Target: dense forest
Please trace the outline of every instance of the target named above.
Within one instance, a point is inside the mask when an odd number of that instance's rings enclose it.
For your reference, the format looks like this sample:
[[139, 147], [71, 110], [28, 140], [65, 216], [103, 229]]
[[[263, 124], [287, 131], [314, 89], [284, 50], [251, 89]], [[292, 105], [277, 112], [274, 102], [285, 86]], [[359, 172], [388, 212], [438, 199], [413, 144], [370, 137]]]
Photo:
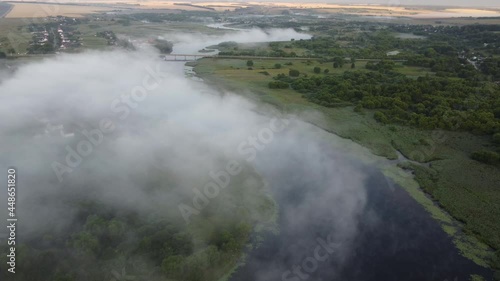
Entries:
[[[320, 75], [320, 69], [316, 69], [313, 76], [300, 75], [296, 73], [280, 74], [274, 77], [275, 81], [269, 84], [270, 88], [280, 89], [291, 88], [302, 93], [308, 100], [326, 107], [353, 105], [358, 113], [364, 109], [375, 110], [374, 118], [384, 124], [397, 124], [408, 125], [423, 129], [442, 129], [456, 131], [466, 131], [478, 135], [488, 135], [493, 145], [491, 149], [478, 151], [470, 155], [474, 159], [489, 164], [500, 164], [500, 59], [497, 55], [500, 44], [500, 25], [480, 25], [456, 27], [441, 27], [406, 25], [389, 25], [386, 29], [374, 28], [373, 32], [346, 38], [337, 34], [319, 36], [310, 40], [301, 40], [290, 42], [295, 47], [305, 48], [322, 57], [321, 62], [330, 64], [335, 69], [347, 68], [342, 74]], [[396, 71], [395, 59], [404, 66], [421, 67], [431, 70], [426, 76], [411, 77]], [[368, 61], [363, 69], [354, 69], [356, 58], [369, 56], [381, 59]], [[426, 37], [417, 39], [402, 39], [395, 36], [394, 32], [407, 32]], [[349, 48], [339, 46], [342, 41], [348, 42]], [[400, 51], [391, 56], [387, 54], [391, 49]]]

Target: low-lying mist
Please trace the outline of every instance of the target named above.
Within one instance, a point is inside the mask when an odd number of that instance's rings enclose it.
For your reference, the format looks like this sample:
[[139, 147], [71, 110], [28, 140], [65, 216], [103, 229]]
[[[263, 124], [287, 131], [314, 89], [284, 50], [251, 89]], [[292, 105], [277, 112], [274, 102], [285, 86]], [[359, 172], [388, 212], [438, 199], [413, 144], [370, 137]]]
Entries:
[[310, 39], [311, 35], [303, 33], [299, 33], [291, 28], [285, 29], [277, 28], [265, 29], [254, 28], [250, 29], [228, 30], [224, 35], [209, 35], [201, 33], [196, 34], [176, 33], [163, 35], [165, 39], [175, 42], [173, 50], [175, 53], [194, 54], [205, 47], [218, 44], [227, 41], [234, 41], [240, 43], [255, 43], [264, 42], [285, 41], [305, 39]]
[[[228, 261], [248, 240], [248, 231], [256, 225], [272, 225], [275, 221], [277, 208], [269, 193], [286, 195], [291, 190], [282, 185], [273, 186], [273, 178], [289, 177], [294, 167], [300, 164], [304, 189], [319, 189], [305, 194], [308, 198], [295, 208], [279, 211], [298, 229], [309, 214], [329, 215], [324, 222], [335, 225], [335, 236], [340, 242], [355, 236], [358, 217], [365, 205], [364, 175], [352, 165], [345, 165], [332, 154], [324, 154], [328, 147], [315, 130], [294, 117], [261, 107], [231, 93], [218, 91], [202, 83], [186, 78], [181, 64], [159, 61], [155, 52], [145, 50], [135, 52], [115, 51], [62, 55], [21, 67], [13, 76], [0, 83], [0, 164], [5, 172], [9, 166], [17, 168], [18, 177], [17, 210], [19, 221], [18, 240], [32, 248], [30, 254], [33, 258], [54, 248], [60, 249], [45, 273], [24, 273], [20, 280], [47, 280], [58, 274], [80, 280], [110, 275], [113, 268], [124, 268], [152, 281], [167, 277], [180, 280], [217, 280], [225, 271], [216, 266]], [[171, 223], [181, 234], [155, 234], [141, 240], [150, 227], [164, 221]], [[129, 265], [128, 261], [142, 253], [141, 247], [148, 249], [165, 248], [151, 257], [147, 252], [141, 262], [148, 271]], [[211, 263], [194, 262], [209, 249], [216, 252], [220, 257]], [[266, 41], [277, 36], [251, 31], [241, 35], [240, 42], [252, 34]], [[70, 261], [83, 260], [80, 271], [57, 261], [66, 257]], [[5, 218], [7, 208], [6, 191], [1, 190], [0, 213]], [[87, 271], [98, 259], [103, 268], [94, 275]], [[224, 228], [231, 229], [234, 239], [222, 240]], [[160, 245], [152, 243], [161, 237], [174, 237]], [[205, 46], [213, 40], [219, 42], [227, 38], [203, 39]], [[177, 250], [175, 240], [189, 245]], [[177, 264], [194, 267], [187, 271], [178, 268]], [[325, 194], [334, 201], [318, 201]], [[127, 247], [138, 244], [138, 250], [128, 251]], [[138, 225], [136, 230], [126, 229], [126, 225]], [[113, 244], [114, 239], [121, 239], [122, 243], [105, 248]], [[206, 270], [205, 275], [195, 275], [199, 270]], [[45, 259], [41, 256], [31, 266]], [[236, 40], [228, 35], [227, 40]]]

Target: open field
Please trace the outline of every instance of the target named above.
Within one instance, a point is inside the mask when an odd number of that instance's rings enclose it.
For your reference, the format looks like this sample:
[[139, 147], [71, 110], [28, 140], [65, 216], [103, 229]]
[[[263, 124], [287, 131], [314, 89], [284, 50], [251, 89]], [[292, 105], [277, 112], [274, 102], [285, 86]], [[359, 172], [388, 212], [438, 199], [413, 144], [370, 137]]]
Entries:
[[0, 18], [0, 51], [6, 51], [11, 48], [13, 48], [21, 53], [25, 51], [32, 37], [31, 33], [27, 30], [26, 23], [23, 19]]
[[50, 16], [82, 17], [87, 14], [98, 12], [109, 11], [113, 9], [109, 8], [84, 5], [55, 4], [41, 3], [25, 3], [11, 2], [12, 5], [14, 5], [13, 9], [4, 17], [9, 18], [42, 18]]
[[[331, 4], [323, 3], [272, 3], [242, 2], [184, 2], [180, 3], [172, 1], [151, 1], [125, 0], [118, 3], [110, 1], [93, 1], [92, 3], [80, 1], [68, 2], [68, 4], [61, 2], [61, 5], [55, 5], [36, 3], [20, 3], [20, 1], [11, 1], [15, 6], [13, 10], [8, 14], [8, 17], [39, 17], [61, 15], [79, 17], [83, 15], [99, 11], [103, 11], [115, 9], [160, 9], [194, 11], [234, 11], [241, 8], [258, 9], [266, 9], [267, 13], [272, 14], [280, 14], [285, 10], [306, 10], [316, 14], [321, 13], [326, 15], [333, 14], [347, 14], [364, 16], [387, 17], [407, 17], [415, 19], [441, 19], [461, 17], [500, 17], [500, 10], [493, 8], [472, 8], [442, 7], [412, 6], [408, 7], [404, 6], [364, 5]], [[59, 8], [51, 7], [56, 6]]]

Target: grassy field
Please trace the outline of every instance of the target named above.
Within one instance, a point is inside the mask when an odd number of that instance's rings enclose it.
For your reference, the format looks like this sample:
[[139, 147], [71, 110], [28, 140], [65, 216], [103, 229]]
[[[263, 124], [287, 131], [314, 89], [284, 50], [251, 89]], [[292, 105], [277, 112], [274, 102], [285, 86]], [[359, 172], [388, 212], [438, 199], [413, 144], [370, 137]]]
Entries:
[[110, 8], [98, 7], [94, 6], [84, 5], [64, 5], [60, 4], [40, 3], [16, 3], [12, 2], [11, 4], [15, 6], [13, 8], [6, 16], [6, 18], [42, 18], [50, 16], [84, 17], [84, 15], [99, 12], [113, 10]]
[[26, 21], [22, 19], [14, 19], [0, 18], [0, 51], [3, 51], [7, 53], [7, 49], [14, 48], [17, 52], [21, 53], [25, 52], [30, 40], [32, 39], [32, 35], [28, 30], [26, 25]]
[[[331, 73], [322, 75], [337, 75], [348, 69], [350, 65], [340, 69], [335, 69], [328, 64], [314, 61], [306, 62], [292, 61], [293, 65], [284, 65], [290, 61], [285, 60], [255, 60], [252, 71], [247, 69], [246, 60], [228, 59], [204, 59], [199, 61], [195, 67], [195, 72], [208, 82], [213, 82], [237, 93], [258, 101], [269, 103], [285, 111], [299, 115], [305, 120], [344, 138], [350, 139], [369, 149], [374, 154], [390, 159], [397, 159], [400, 151], [409, 161], [402, 159], [382, 168], [385, 174], [401, 185], [439, 221], [445, 231], [454, 237], [455, 243], [465, 256], [484, 266], [491, 262], [493, 255], [488, 245], [497, 249], [500, 247], [500, 203], [500, 194], [499, 190], [500, 174], [497, 168], [480, 163], [469, 158], [470, 153], [486, 145], [488, 140], [467, 133], [419, 130], [404, 126], [390, 125], [382, 125], [374, 120], [372, 111], [354, 112], [352, 107], [326, 108], [309, 102], [299, 93], [291, 89], [269, 89], [267, 85], [275, 74], [287, 73], [290, 68], [299, 70], [302, 75], [319, 75], [312, 72], [315, 66], [329, 69]], [[397, 71], [413, 77], [432, 74], [426, 69], [397, 65]], [[401, 169], [394, 166], [398, 161], [401, 165], [414, 170], [416, 178], [410, 177]], [[364, 62], [356, 62], [356, 68], [364, 68]], [[282, 64], [282, 69], [273, 69], [276, 63]], [[431, 194], [432, 199], [425, 194]]]

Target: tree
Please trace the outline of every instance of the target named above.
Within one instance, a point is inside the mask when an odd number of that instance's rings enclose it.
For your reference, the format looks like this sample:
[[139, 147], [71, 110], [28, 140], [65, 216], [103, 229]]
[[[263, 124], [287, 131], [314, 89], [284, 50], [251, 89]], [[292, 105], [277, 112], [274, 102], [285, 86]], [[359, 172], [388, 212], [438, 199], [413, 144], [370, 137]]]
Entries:
[[351, 65], [351, 69], [354, 69], [355, 68], [355, 64], [354, 61]]
[[324, 74], [328, 74], [329, 73], [329, 69], [324, 69], [323, 73], [324, 71]]
[[315, 71], [313, 72], [317, 74], [321, 73], [321, 68], [319, 67], [314, 67], [313, 71]]
[[251, 60], [248, 60], [246, 64], [248, 67], [252, 67], [254, 64], [255, 63]]
[[301, 74], [300, 73], [299, 71], [294, 69], [290, 69], [289, 72], [289, 76], [293, 77], [297, 77]]
[[276, 63], [274, 66], [275, 69], [281, 69], [282, 65], [280, 63]]
[[492, 139], [494, 143], [499, 144], [500, 144], [500, 133], [497, 133], [493, 135]]
[[160, 39], [156, 39], [155, 42], [154, 47], [155, 47], [163, 54], [169, 54], [172, 52], [173, 48], [173, 43], [165, 40]]
[[341, 57], [334, 57], [333, 62], [334, 62], [333, 66], [335, 67], [333, 68], [342, 68], [344, 64], [344, 59]]
[[382, 123], [386, 124], [389, 121], [387, 117], [383, 112], [377, 111], [374, 115], [374, 119], [379, 122]]
[[493, 151], [483, 150], [482, 150], [472, 153], [471, 158], [480, 162], [482, 162], [488, 164], [495, 164], [499, 162], [500, 160], [500, 155], [497, 153]]
[[285, 82], [281, 81], [271, 81], [273, 82], [269, 82], [268, 87], [271, 89], [285, 89], [289, 88], [289, 84]]
[[170, 277], [174, 277], [178, 275], [182, 266], [184, 259], [183, 257], [178, 255], [173, 255], [175, 256], [169, 256], [165, 258], [162, 262], [162, 269], [167, 276]]
[[71, 245], [81, 253], [88, 254], [96, 254], [99, 250], [99, 240], [94, 236], [90, 233], [85, 231], [72, 235], [71, 240]]

